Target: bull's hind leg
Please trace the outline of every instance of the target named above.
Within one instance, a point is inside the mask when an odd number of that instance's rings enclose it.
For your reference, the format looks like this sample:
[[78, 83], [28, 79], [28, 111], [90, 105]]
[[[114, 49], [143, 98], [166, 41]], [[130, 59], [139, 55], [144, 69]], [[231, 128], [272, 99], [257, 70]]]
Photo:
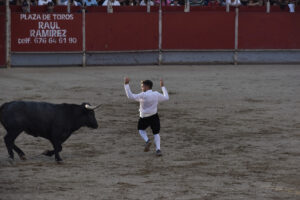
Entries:
[[[13, 150], [15, 145], [14, 142], [17, 137], [21, 132], [22, 131], [16, 131], [12, 132], [8, 131], [6, 135], [4, 136], [4, 140], [6, 145], [9, 156], [12, 159], [14, 159], [14, 155]], [[18, 149], [20, 150], [19, 147]]]
[[61, 144], [57, 143], [55, 144], [54, 145], [54, 149], [55, 159], [58, 163], [62, 162], [62, 160], [59, 154], [59, 152], [63, 151], [62, 150], [62, 148]]
[[13, 149], [16, 151], [19, 156], [21, 160], [26, 160], [25, 153], [18, 147], [14, 144]]

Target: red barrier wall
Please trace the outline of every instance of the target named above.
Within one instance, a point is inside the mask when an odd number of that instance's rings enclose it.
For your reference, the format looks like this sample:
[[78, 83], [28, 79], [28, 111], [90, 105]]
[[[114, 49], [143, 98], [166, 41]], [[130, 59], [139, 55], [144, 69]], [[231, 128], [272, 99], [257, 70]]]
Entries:
[[[119, 51], [158, 50], [158, 7], [151, 7], [151, 13], [146, 13], [146, 7], [114, 7], [114, 14], [106, 14], [106, 7], [87, 7], [88, 11], [86, 14], [86, 51]], [[190, 49], [200, 50], [209, 49], [234, 49], [234, 40], [235, 12], [226, 13], [224, 7], [191, 7], [191, 13], [183, 13], [183, 7], [163, 7], [162, 48], [171, 50]], [[12, 7], [12, 52], [53, 52], [82, 51], [82, 14], [77, 12], [72, 14], [62, 13], [50, 14], [44, 13], [28, 14], [26, 15], [17, 13], [21, 7]], [[279, 11], [268, 14], [264, 13], [265, 7], [253, 7], [249, 13], [247, 7], [241, 7], [239, 15], [239, 49], [300, 49], [300, 25], [299, 27], [300, 16], [299, 12], [294, 14], [283, 11]], [[1, 40], [5, 35], [5, 16], [0, 17], [0, 66], [5, 64], [5, 43], [5, 39]], [[41, 35], [47, 31], [53, 33], [52, 30], [65, 32], [65, 36]], [[59, 16], [72, 16], [71, 19], [55, 19]], [[32, 7], [33, 10], [44, 9], [46, 7]], [[63, 11], [67, 7], [58, 7], [57, 9]], [[39, 15], [40, 19], [36, 19]]]
[[217, 12], [209, 11], [211, 12], [171, 13], [163, 13], [163, 23], [162, 48], [165, 49], [234, 49], [234, 13]]
[[111, 14], [103, 13], [86, 13], [86, 51], [111, 51], [134, 50], [151, 50], [158, 49], [158, 14], [156, 13], [134, 12], [136, 13], [120, 13], [115, 13]]
[[14, 52], [38, 52], [45, 51], [43, 52], [72, 51], [82, 51], [82, 15], [77, 13], [69, 14], [56, 13], [56, 14], [39, 13], [25, 14], [12, 13], [11, 18], [11, 50]]
[[6, 62], [6, 25], [5, 21], [6, 17], [5, 14], [3, 10], [1, 10], [0, 13], [0, 66], [5, 66]]
[[239, 32], [238, 45], [239, 49], [300, 49], [300, 13], [296, 13], [274, 12], [269, 14], [265, 13], [255, 12], [240, 12], [239, 17]]

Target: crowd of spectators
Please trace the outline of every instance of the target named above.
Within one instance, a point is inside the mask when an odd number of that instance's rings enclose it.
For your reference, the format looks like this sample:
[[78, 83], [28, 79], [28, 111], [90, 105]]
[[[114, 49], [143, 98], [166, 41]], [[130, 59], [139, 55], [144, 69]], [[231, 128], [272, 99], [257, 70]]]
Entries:
[[[271, 6], [279, 6], [284, 9], [286, 7], [290, 4], [295, 4], [293, 6], [300, 5], [300, 0], [189, 0], [191, 6], [225, 6], [227, 2], [230, 5], [253, 6], [261, 6], [266, 5], [267, 1], [269, 1]], [[21, 5], [26, 6], [28, 1], [32, 6], [47, 5], [50, 7], [58, 5], [67, 5], [69, 0], [28, 0], [30, 1], [24, 0], [9, 0], [11, 5]], [[70, 4], [74, 6], [107, 6], [109, 0], [70, 0]], [[147, 6], [147, 0], [111, 0], [112, 6]], [[162, 0], [162, 5], [173, 6], [179, 6], [185, 4], [185, 0]], [[150, 6], [159, 5], [160, 0], [149, 0]], [[4, 5], [5, 0], [0, 0], [0, 5]]]

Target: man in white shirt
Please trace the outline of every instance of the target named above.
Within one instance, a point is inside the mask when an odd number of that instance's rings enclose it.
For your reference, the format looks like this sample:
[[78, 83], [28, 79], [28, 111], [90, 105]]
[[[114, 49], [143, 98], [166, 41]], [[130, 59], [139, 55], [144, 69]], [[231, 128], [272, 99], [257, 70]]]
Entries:
[[130, 89], [129, 83], [130, 79], [125, 77], [124, 82], [124, 86], [127, 97], [130, 99], [140, 102], [140, 117], [138, 123], [138, 129], [139, 133], [146, 143], [144, 151], [147, 152], [150, 150], [151, 142], [147, 135], [146, 129], [150, 126], [152, 130], [154, 136], [154, 140], [156, 147], [156, 156], [162, 156], [160, 148], [160, 134], [159, 136], [160, 128], [160, 120], [158, 115], [157, 110], [158, 103], [169, 100], [168, 92], [164, 86], [163, 80], [160, 81], [160, 85], [164, 94], [162, 94], [156, 91], [152, 91], [153, 82], [149, 80], [141, 81], [141, 86], [142, 92], [138, 94], [133, 94]]

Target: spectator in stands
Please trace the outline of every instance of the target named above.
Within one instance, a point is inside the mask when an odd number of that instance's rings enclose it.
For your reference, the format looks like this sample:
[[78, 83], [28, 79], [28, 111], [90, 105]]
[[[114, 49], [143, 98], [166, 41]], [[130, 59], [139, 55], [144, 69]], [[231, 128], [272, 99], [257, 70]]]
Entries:
[[68, 3], [68, 0], [57, 0], [57, 5], [64, 5]]
[[249, 4], [249, 0], [240, 0], [241, 4], [241, 5], [246, 6]]
[[54, 9], [54, 3], [52, 1], [48, 3], [47, 6], [47, 12], [49, 13], [53, 13]]
[[293, 0], [289, 0], [288, 4], [289, 10], [290, 13], [294, 13], [295, 11], [295, 2]]
[[48, 3], [52, 2], [53, 4], [52, 0], [38, 0], [38, 5], [40, 6], [44, 5], [48, 5]]
[[208, 2], [208, 0], [190, 0], [190, 5], [193, 6], [206, 6]]
[[52, 0], [55, 4], [56, 5], [63, 5], [64, 2], [69, 0]]
[[72, 0], [73, 2], [74, 3], [70, 5], [78, 6], [81, 6], [82, 5], [82, 1], [80, 0]]
[[[119, 0], [120, 6], [127, 6], [127, 0]], [[103, 4], [102, 2], [101, 6]]]
[[211, 7], [220, 6], [220, 2], [216, 0], [211, 0], [206, 4]]
[[[75, 0], [70, 0], [70, 5], [73, 6], [81, 6], [81, 3]], [[57, 3], [57, 5], [68, 5], [68, 0], [58, 0]]]
[[64, 5], [68, 3], [68, 0], [57, 0], [56, 3], [58, 5]]
[[97, 0], [97, 2], [98, 6], [102, 6], [102, 5], [104, 2], [104, 0]]
[[[147, 4], [147, 0], [143, 0], [140, 2], [140, 6], [146, 6]], [[149, 2], [150, 6], [154, 6], [154, 2], [151, 0], [149, 0]]]
[[[162, 6], [169, 6], [171, 4], [171, 0], [161, 0]], [[160, 0], [156, 0], [154, 1], [155, 5], [160, 5]]]
[[14, 5], [23, 6], [24, 1], [26, 1], [28, 5], [31, 4], [29, 5], [34, 6], [38, 5], [37, 0], [16, 0]]
[[171, 6], [180, 6], [179, 1], [178, 0], [174, 0], [171, 2]]
[[33, 6], [37, 6], [38, 5], [38, 1], [36, 0], [31, 0], [30, 2], [31, 4], [29, 5]]
[[15, 5], [20, 6], [22, 6], [23, 2], [23, 0], [16, 0], [15, 3]]
[[[120, 6], [120, 2], [117, 0], [111, 0], [111, 5], [114, 6]], [[108, 1], [110, 0], [105, 0], [103, 4], [101, 5], [103, 6], [107, 6], [108, 5]]]
[[127, 0], [127, 5], [130, 6], [134, 6], [139, 5], [139, 2], [134, 0]]
[[86, 6], [87, 5], [83, 4], [82, 3], [81, 8], [78, 12], [83, 13], [83, 11], [88, 12], [87, 8], [86, 10]]
[[274, 6], [278, 6], [278, 0], [270, 0], [270, 5]]
[[219, 1], [221, 6], [226, 6], [226, 0], [217, 0]]
[[22, 12], [25, 13], [29, 13], [29, 5], [27, 1], [25, 0], [24, 0], [22, 4]]
[[249, 0], [248, 6], [262, 6], [263, 5], [263, 1], [261, 0]]
[[285, 10], [286, 6], [287, 8], [288, 1], [286, 0], [279, 0], [278, 2], [281, 10]]
[[240, 6], [241, 4], [240, 0], [226, 0], [226, 4], [227, 3], [231, 6]]
[[98, 6], [98, 2], [95, 0], [84, 0], [84, 4], [87, 6]]
[[16, 0], [9, 0], [9, 4], [12, 5], [16, 5]]

